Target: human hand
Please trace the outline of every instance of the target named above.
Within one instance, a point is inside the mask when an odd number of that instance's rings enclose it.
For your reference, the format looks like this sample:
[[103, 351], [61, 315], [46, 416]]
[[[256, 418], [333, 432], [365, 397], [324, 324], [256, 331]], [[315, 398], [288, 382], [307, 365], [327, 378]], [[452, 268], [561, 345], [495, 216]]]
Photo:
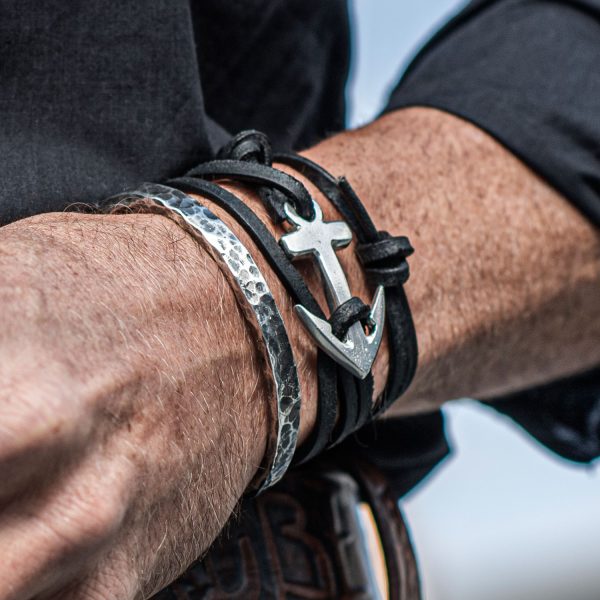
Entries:
[[119, 600], [147, 597], [171, 581], [207, 548], [235, 507], [262, 458], [266, 434], [264, 411], [268, 396], [252, 337], [215, 262], [199, 249], [195, 240], [168, 219], [155, 215], [43, 215], [0, 229], [0, 261], [2, 304], [0, 336], [0, 600], [50, 599]]

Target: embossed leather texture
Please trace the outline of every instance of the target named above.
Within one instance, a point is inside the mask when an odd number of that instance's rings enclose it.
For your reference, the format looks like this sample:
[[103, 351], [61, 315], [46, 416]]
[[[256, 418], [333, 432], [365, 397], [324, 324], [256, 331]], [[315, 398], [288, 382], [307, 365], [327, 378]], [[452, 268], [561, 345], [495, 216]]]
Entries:
[[236, 520], [232, 521], [204, 559], [190, 568], [178, 581], [156, 596], [154, 600], [409, 600], [421, 600], [416, 564], [409, 537], [400, 512], [382, 473], [370, 464], [353, 460], [348, 469], [322, 462], [288, 472], [280, 483], [260, 496], [245, 501]]

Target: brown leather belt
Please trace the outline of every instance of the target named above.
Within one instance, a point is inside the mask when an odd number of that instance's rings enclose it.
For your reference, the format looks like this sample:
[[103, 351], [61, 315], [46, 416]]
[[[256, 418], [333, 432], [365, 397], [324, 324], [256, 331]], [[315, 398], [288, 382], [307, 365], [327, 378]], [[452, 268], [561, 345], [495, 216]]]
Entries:
[[417, 568], [409, 537], [401, 513], [382, 473], [372, 465], [353, 456], [343, 467], [323, 460], [289, 472], [279, 484], [259, 497], [246, 500], [242, 505], [238, 516], [230, 523], [204, 559], [190, 568], [178, 581], [156, 596], [154, 600], [411, 600], [420, 600]]

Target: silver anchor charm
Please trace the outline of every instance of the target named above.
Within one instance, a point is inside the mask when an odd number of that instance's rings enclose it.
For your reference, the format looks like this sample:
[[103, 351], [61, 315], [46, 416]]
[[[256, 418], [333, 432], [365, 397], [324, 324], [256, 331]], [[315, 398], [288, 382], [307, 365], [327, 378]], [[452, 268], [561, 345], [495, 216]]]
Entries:
[[[352, 232], [346, 223], [342, 221], [324, 222], [322, 212], [318, 204], [313, 200], [315, 216], [311, 222], [300, 217], [290, 204], [285, 203], [285, 211], [289, 222], [295, 226], [294, 230], [282, 236], [280, 242], [288, 256], [295, 258], [312, 255], [316, 260], [324, 280], [328, 297], [335, 308], [347, 301], [352, 297], [345, 274], [335, 251], [348, 246], [352, 239]], [[295, 305], [295, 309], [303, 324], [315, 339], [318, 345], [334, 360], [360, 379], [364, 379], [370, 371], [380, 345], [384, 328], [385, 310], [384, 288], [380, 285], [376, 290], [371, 306], [370, 320], [373, 325], [370, 333], [366, 334], [361, 323], [356, 323], [351, 326], [344, 340], [338, 339], [332, 332], [331, 325], [326, 321], [312, 314], [301, 305]]]

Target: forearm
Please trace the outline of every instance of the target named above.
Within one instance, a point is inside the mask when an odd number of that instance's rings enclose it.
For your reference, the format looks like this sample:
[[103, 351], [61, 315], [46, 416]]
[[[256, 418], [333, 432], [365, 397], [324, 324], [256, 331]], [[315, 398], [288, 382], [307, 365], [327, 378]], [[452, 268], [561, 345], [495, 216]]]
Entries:
[[[565, 200], [495, 141], [468, 123], [441, 112], [428, 109], [414, 109], [395, 112], [362, 129], [335, 136], [305, 153], [335, 174], [348, 176], [378, 226], [394, 234], [407, 234], [417, 249], [410, 261], [412, 276], [406, 286], [419, 339], [420, 359], [416, 377], [408, 393], [396, 404], [395, 411], [408, 413], [434, 407], [451, 398], [465, 396], [487, 397], [581, 370], [599, 363], [600, 304], [596, 301], [600, 277], [600, 238], [596, 229]], [[184, 235], [172, 249], [173, 270], [180, 269], [178, 298], [208, 293], [202, 282], [208, 279], [220, 279], [220, 317], [214, 320], [212, 305], [200, 318], [203, 327], [214, 323], [215, 331], [198, 334], [205, 339], [218, 335], [235, 340], [242, 321], [231, 293], [214, 262], [197, 250], [181, 254]], [[298, 362], [304, 397], [300, 441], [305, 439], [312, 426], [316, 410], [315, 347], [292, 311], [291, 300], [256, 249], [252, 251], [271, 287], [286, 322]], [[238, 377], [264, 386], [264, 376], [256, 370], [257, 351], [250, 339], [237, 358]], [[353, 289], [365, 299], [371, 296], [353, 251], [339, 252]], [[374, 367], [377, 393], [384, 388], [389, 356], [385, 342]], [[234, 229], [250, 249], [253, 244], [231, 217], [205, 199], [201, 199]], [[274, 230], [255, 194], [240, 186], [233, 186]], [[303, 271], [314, 294], [324, 300], [315, 271], [306, 265]], [[131, 235], [139, 236], [138, 216], [128, 216]], [[186, 331], [198, 331], [197, 314], [185, 321]], [[339, 216], [323, 198], [319, 198], [328, 219]], [[138, 242], [128, 238], [127, 243], [133, 248]], [[153, 296], [144, 290], [146, 301]], [[254, 452], [259, 457], [262, 446]]]
[[[561, 196], [488, 135], [466, 122], [436, 110], [418, 108], [394, 112], [361, 129], [334, 136], [304, 153], [336, 175], [348, 177], [378, 228], [409, 237], [417, 252], [409, 259], [412, 275], [405, 287], [412, 308], [419, 344], [419, 365], [412, 386], [393, 408], [399, 414], [434, 408], [449, 399], [466, 396], [484, 398], [540, 383], [599, 364], [600, 304], [597, 300], [600, 283], [600, 233]], [[355, 293], [365, 300], [372, 297], [352, 250], [338, 252]], [[376, 393], [383, 390], [389, 358], [385, 342], [374, 365]], [[340, 218], [334, 209], [307, 181], [303, 181], [320, 200], [327, 219]], [[238, 185], [236, 189], [258, 212], [264, 214], [257, 198]], [[305, 273], [312, 290], [319, 296], [321, 286], [309, 268]], [[310, 356], [311, 340], [304, 340], [301, 361]]]
[[396, 404], [395, 411], [407, 412], [435, 406], [451, 398], [466, 396], [485, 397], [542, 382], [600, 363], [600, 234], [579, 212], [490, 137], [464, 121], [432, 109], [411, 109], [392, 113], [363, 129], [329, 139], [307, 153], [337, 175], [347, 175], [379, 228], [409, 236], [417, 252], [410, 258], [411, 278], [406, 285], [420, 346], [419, 368], [409, 392]]

